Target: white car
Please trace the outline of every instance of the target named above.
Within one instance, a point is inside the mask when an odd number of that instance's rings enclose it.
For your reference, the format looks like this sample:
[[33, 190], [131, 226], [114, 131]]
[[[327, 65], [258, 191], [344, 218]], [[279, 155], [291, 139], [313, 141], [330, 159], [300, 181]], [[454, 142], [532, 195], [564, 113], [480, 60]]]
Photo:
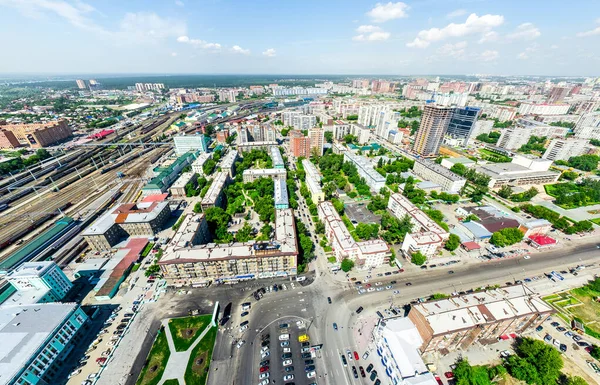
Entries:
[[236, 345], [236, 346], [239, 350], [245, 343], [245, 340], [240, 340], [242, 341], [239, 341]]
[[264, 372], [259, 375], [259, 379], [261, 379], [261, 380], [269, 378], [270, 374], [269, 372]]
[[393, 294], [397, 295], [401, 293], [400, 292], [399, 290], [395, 290], [394, 289]]
[[98, 375], [98, 373], [93, 373], [89, 374], [87, 378], [88, 380], [92, 380], [96, 378]]
[[261, 353], [263, 353], [267, 351], [269, 351], [269, 347], [268, 345], [261, 348]]
[[525, 255], [524, 258], [526, 260], [530, 259], [531, 257], [529, 255]]
[[382, 282], [376, 282], [375, 285], [377, 286], [381, 286], [382, 284]]
[[293, 361], [290, 359], [285, 360], [283, 362], [283, 366], [288, 366], [292, 365]]
[[378, 291], [382, 291], [385, 290], [381, 287], [377, 287], [376, 291], [377, 290]]
[[283, 381], [289, 381], [294, 379], [294, 375], [292, 374], [288, 374], [290, 375], [286, 375], [283, 377]]
[[376, 289], [372, 287], [366, 290], [369, 292], [374, 292], [375, 290]]
[[68, 375], [68, 379], [70, 379], [70, 378], [79, 374], [83, 371], [82, 370], [81, 368], [79, 369], [77, 369], [72, 372]]
[[314, 371], [310, 371], [312, 372], [308, 372], [306, 375], [308, 379], [317, 377], [316, 376], [316, 372]]
[[288, 347], [284, 347], [283, 349], [283, 353], [291, 353], [291, 348]]
[[239, 331], [242, 332], [247, 329], [248, 329], [248, 325], [243, 325], [245, 326], [240, 327]]
[[267, 385], [269, 382], [269, 380], [267, 379], [265, 379], [261, 381], [258, 385]]
[[270, 356], [270, 352], [268, 351], [261, 353], [261, 358], [264, 359]]

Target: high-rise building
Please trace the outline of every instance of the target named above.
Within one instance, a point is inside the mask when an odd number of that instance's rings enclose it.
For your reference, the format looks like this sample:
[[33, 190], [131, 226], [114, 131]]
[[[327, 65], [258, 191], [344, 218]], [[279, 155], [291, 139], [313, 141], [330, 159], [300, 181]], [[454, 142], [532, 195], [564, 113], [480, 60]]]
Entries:
[[313, 128], [309, 129], [308, 135], [311, 149], [311, 154], [315, 153], [319, 156], [323, 155], [324, 137], [324, 128]]
[[551, 103], [558, 103], [563, 101], [565, 97], [570, 93], [568, 92], [572, 89], [569, 87], [553, 87], [550, 92], [550, 93], [548, 97], [548, 102]]
[[300, 114], [302, 115], [294, 115], [292, 118], [292, 124], [291, 124], [295, 129], [302, 130], [307, 130], [316, 126], [317, 122], [316, 117], [315, 115], [306, 115]]
[[575, 137], [583, 139], [591, 139], [600, 140], [600, 112], [595, 112], [582, 115], [578, 121], [574, 129]]
[[[28, 296], [33, 299], [30, 301], [24, 301], [28, 304], [32, 303], [55, 302], [63, 299], [73, 286], [72, 284], [57, 264], [52, 261], [41, 261], [39, 262], [27, 262], [21, 265], [9, 273], [6, 278], [11, 285], [24, 297]], [[6, 303], [14, 303], [10, 297]]]
[[85, 80], [81, 79], [77, 79], [76, 82], [78, 88], [81, 89], [85, 89], [87, 88]]
[[301, 131], [295, 130], [289, 132], [290, 140], [290, 148], [294, 157], [301, 157], [310, 158], [310, 141], [309, 137], [305, 137]]
[[219, 101], [223, 101], [233, 103], [237, 102], [236, 101], [237, 92], [233, 90], [220, 90], [218, 91]]
[[438, 154], [439, 148], [443, 137], [446, 132], [451, 119], [452, 119], [454, 108], [450, 107], [443, 107], [435, 105], [426, 105], [422, 116], [419, 129], [416, 135], [415, 141], [412, 149], [417, 153], [423, 156], [434, 156]]
[[[15, 147], [15, 139], [23, 146], [27, 146], [33, 148], [38, 148], [45, 147], [70, 137], [72, 133], [71, 129], [68, 125], [66, 120], [61, 120], [41, 123], [23, 124], [3, 124], [0, 121], [0, 147], [6, 146], [8, 148]], [[7, 133], [8, 130], [12, 135]]]
[[455, 109], [449, 124], [448, 129], [446, 134], [450, 137], [462, 141], [462, 146], [466, 145], [474, 129], [480, 110], [478, 107], [465, 107]]
[[568, 139], [553, 139], [548, 146], [548, 147], [541, 158], [548, 159], [555, 161], [558, 160], [567, 160], [571, 157], [578, 156], [589, 153], [593, 146], [585, 139], [578, 139], [570, 138]]

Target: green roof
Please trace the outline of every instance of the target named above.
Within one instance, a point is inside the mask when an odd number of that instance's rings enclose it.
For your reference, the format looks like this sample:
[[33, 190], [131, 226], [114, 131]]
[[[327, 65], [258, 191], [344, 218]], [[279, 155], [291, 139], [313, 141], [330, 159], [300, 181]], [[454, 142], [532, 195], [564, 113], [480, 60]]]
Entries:
[[173, 124], [179, 127], [185, 126], [187, 124], [184, 122], [180, 122], [182, 121], [175, 123]]
[[0, 263], [0, 272], [7, 272], [20, 263], [31, 259], [37, 255], [42, 251], [42, 246], [48, 242], [54, 240], [70, 229], [74, 221], [72, 218], [66, 216], [56, 221], [52, 227], [33, 239], [6, 259]]
[[[186, 153], [176, 159], [172, 164], [167, 167], [154, 168], [154, 171], [159, 171], [159, 174], [148, 182], [143, 188], [142, 190], [153, 189], [161, 188], [163, 186], [162, 181], [166, 176], [170, 175], [173, 169], [181, 163], [185, 162], [190, 155], [190, 153]], [[194, 157], [198, 157], [195, 154]]]

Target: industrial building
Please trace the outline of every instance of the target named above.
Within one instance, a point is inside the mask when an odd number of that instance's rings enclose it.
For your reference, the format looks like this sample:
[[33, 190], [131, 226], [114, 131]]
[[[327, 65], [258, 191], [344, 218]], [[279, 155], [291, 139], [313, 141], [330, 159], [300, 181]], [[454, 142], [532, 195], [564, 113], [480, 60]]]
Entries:
[[453, 194], [459, 193], [466, 183], [466, 179], [458, 175], [441, 165], [434, 162], [434, 161], [426, 159], [416, 159], [414, 163], [413, 172], [420, 177], [424, 179], [432, 182], [440, 186], [446, 192]]
[[283, 180], [285, 181], [287, 173], [285, 169], [275, 168], [269, 169], [250, 169], [244, 170], [243, 175], [243, 182], [246, 183], [253, 182], [258, 179], [263, 178], [269, 178], [275, 181], [279, 180]]
[[69, 356], [74, 346], [80, 343], [82, 335], [79, 330], [88, 322], [88, 317], [76, 303], [37, 303], [39, 304], [7, 306], [0, 308], [0, 338], [3, 347], [0, 351], [0, 378], [3, 384], [36, 384], [40, 385], [55, 384], [61, 381], [57, 376], [72, 358]]
[[325, 200], [325, 196], [323, 191], [321, 187], [321, 181], [322, 177], [317, 169], [311, 161], [307, 159], [303, 159], [302, 162], [303, 168], [305, 172], [305, 179], [307, 187], [311, 195], [311, 200], [316, 204], [317, 204]]
[[22, 124], [8, 124], [4, 121], [0, 121], [0, 148], [14, 148], [22, 146], [33, 148], [39, 148], [46, 147], [69, 138], [72, 134], [72, 130], [68, 125], [66, 120], [62, 119], [60, 120], [42, 123]]
[[356, 266], [361, 268], [381, 267], [384, 263], [388, 263], [391, 252], [389, 247], [386, 242], [381, 239], [357, 242], [352, 237], [332, 203], [327, 200], [318, 204], [318, 216], [325, 226], [325, 235], [331, 245], [333, 254], [339, 264], [345, 259], [349, 259], [355, 262]]
[[359, 175], [364, 178], [366, 183], [370, 188], [373, 192], [377, 193], [385, 186], [386, 178], [376, 171], [373, 166], [368, 159], [362, 156], [354, 154], [348, 151], [344, 153], [344, 161], [347, 161], [353, 164], [357, 169]]
[[223, 191], [230, 179], [228, 171], [222, 171], [216, 173], [208, 190], [201, 202], [201, 206], [204, 211], [206, 208], [218, 206], [221, 207], [223, 204], [224, 195]]
[[107, 251], [126, 237], [146, 237], [153, 236], [161, 230], [170, 217], [171, 213], [168, 202], [164, 201], [160, 202], [150, 202], [128, 203], [119, 205], [116, 209], [111, 209], [96, 220], [92, 225], [85, 229], [82, 235], [91, 247], [98, 251]]
[[[236, 242], [227, 244], [203, 243], [207, 241], [207, 233], [206, 220], [202, 214], [185, 218], [171, 244], [165, 251], [162, 258], [158, 263], [168, 284], [172, 286], [205, 286], [211, 282], [224, 283], [236, 283], [240, 281], [260, 278], [283, 277], [296, 274], [296, 267], [298, 251], [294, 216], [291, 209], [276, 210], [275, 229], [274, 239], [270, 241], [251, 241], [243, 243]], [[181, 241], [178, 234], [188, 234], [185, 240]]]
[[435, 352], [444, 355], [457, 350], [465, 350], [474, 343], [485, 345], [493, 344], [501, 340], [516, 338], [527, 330], [534, 329], [555, 311], [524, 285], [516, 285], [491, 290], [456, 296], [446, 299], [430, 301], [411, 306], [408, 317], [416, 327], [423, 342], [420, 348], [421, 353]]

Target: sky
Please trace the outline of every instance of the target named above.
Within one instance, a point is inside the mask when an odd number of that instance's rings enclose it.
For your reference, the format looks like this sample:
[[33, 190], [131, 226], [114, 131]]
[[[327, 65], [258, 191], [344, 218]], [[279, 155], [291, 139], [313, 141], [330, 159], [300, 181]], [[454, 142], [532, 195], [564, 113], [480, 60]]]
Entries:
[[355, 0], [15, 0], [0, 0], [0, 39], [2, 46], [0, 73], [48, 73], [65, 74], [88, 73], [303, 74], [380, 74], [384, 75], [461, 74], [572, 76], [600, 76], [600, 0], [409, 0], [398, 2]]

